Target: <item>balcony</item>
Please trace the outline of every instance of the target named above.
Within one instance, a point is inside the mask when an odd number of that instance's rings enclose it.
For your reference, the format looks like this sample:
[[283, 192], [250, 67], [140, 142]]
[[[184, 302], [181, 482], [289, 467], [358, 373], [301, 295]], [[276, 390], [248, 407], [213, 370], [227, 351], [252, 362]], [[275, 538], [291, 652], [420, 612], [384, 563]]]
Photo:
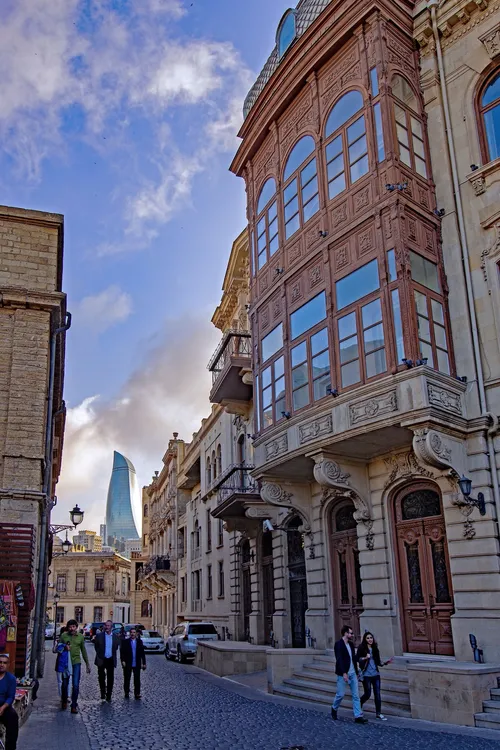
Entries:
[[255, 467], [245, 463], [239, 463], [231, 466], [224, 472], [213, 489], [217, 495], [217, 508], [211, 513], [214, 517], [226, 521], [237, 518], [247, 518], [247, 510], [251, 507], [257, 505], [264, 505], [260, 495], [257, 481], [251, 476], [250, 471]]
[[156, 590], [171, 589], [175, 584], [175, 573], [172, 569], [170, 556], [152, 556], [140, 571], [138, 571], [138, 581], [143, 589]]
[[251, 334], [247, 331], [228, 330], [224, 336], [209, 363], [208, 368], [212, 373], [212, 386], [210, 397], [211, 403], [217, 403], [234, 408], [245, 408], [252, 396], [251, 371]]

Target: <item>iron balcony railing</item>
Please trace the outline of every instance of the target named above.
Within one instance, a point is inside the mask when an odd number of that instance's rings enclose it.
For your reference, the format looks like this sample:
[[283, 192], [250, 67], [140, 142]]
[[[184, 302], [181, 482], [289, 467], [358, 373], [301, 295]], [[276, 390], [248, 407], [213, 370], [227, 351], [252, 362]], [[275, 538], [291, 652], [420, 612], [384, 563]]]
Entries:
[[155, 556], [150, 558], [148, 562], [144, 566], [138, 573], [138, 580], [141, 580], [150, 574], [156, 571], [166, 571], [171, 570], [171, 561], [169, 556]]
[[208, 369], [212, 372], [212, 385], [214, 385], [220, 375], [226, 368], [229, 364], [232, 358], [247, 358], [250, 364], [252, 350], [251, 347], [251, 333], [248, 331], [242, 331], [231, 329], [226, 332], [214, 353], [208, 365]]
[[251, 476], [250, 471], [256, 467], [244, 462], [231, 465], [221, 476], [218, 481], [216, 486], [217, 498], [217, 505], [220, 505], [232, 495], [237, 494], [259, 494], [259, 489], [258, 482]]

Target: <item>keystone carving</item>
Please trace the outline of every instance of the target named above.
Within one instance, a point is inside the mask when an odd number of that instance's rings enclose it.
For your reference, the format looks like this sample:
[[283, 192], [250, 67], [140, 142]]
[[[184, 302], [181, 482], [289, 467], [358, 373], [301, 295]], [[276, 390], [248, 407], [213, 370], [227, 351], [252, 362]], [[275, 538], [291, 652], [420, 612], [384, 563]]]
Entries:
[[413, 447], [417, 458], [425, 464], [441, 469], [449, 468], [453, 468], [451, 462], [452, 452], [443, 441], [439, 433], [425, 428], [414, 430]]
[[326, 459], [321, 455], [319, 456], [313, 456], [315, 463], [314, 469], [313, 470], [316, 481], [321, 485], [328, 487], [336, 487], [336, 485], [341, 484], [347, 485], [350, 474], [342, 471], [340, 466], [334, 461], [330, 459]]
[[355, 491], [351, 489], [343, 489], [340, 487], [326, 487], [323, 489], [321, 505], [323, 506], [331, 500], [340, 499], [349, 499], [353, 502], [355, 509], [353, 516], [356, 522], [363, 525], [366, 529], [365, 540], [366, 546], [369, 551], [374, 550], [374, 544], [373, 521], [369, 507], [365, 500]]
[[494, 28], [490, 30], [485, 34], [479, 37], [480, 41], [482, 42], [490, 58], [493, 59], [499, 55], [500, 55], [500, 24], [497, 24]]
[[349, 406], [349, 415], [351, 425], [396, 411], [398, 410], [396, 392], [395, 390], [388, 393], [358, 402]]
[[435, 477], [431, 472], [420, 465], [414, 452], [410, 451], [411, 452], [392, 455], [385, 459], [385, 463], [390, 473], [384, 487], [385, 490], [396, 481], [400, 479], [405, 479], [417, 475], [423, 476], [429, 478]]
[[473, 188], [475, 195], [478, 196], [482, 194], [486, 191], [486, 184], [485, 179], [483, 175], [478, 176], [470, 179], [470, 182]]

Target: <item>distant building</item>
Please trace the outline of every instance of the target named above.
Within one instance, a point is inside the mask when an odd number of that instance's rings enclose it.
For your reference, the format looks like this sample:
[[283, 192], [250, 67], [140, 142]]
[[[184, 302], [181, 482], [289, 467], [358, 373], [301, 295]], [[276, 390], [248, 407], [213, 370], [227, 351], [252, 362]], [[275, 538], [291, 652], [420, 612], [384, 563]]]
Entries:
[[105, 541], [110, 545], [110, 537], [117, 539], [138, 539], [139, 535], [134, 514], [140, 506], [140, 498], [135, 469], [131, 461], [121, 454], [115, 451], [112, 471], [107, 498], [106, 515], [106, 525], [107, 537]]
[[73, 537], [73, 547], [83, 548], [86, 551], [93, 551], [98, 552], [102, 551], [103, 542], [102, 537], [93, 531], [83, 530]]
[[130, 560], [133, 552], [142, 552], [142, 542], [141, 537], [137, 539], [129, 539], [125, 540], [124, 549], [123, 555]]
[[99, 533], [101, 537], [103, 545], [107, 545], [107, 530], [105, 522], [104, 524], [100, 524]]

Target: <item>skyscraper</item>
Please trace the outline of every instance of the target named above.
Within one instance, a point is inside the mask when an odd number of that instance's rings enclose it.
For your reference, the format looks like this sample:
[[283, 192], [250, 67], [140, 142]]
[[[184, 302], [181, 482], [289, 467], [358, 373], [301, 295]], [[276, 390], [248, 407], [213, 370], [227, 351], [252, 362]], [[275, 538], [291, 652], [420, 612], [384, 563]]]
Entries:
[[114, 454], [113, 467], [107, 496], [106, 517], [106, 528], [108, 539], [111, 537], [116, 538], [135, 539], [139, 538], [135, 515], [139, 506], [139, 491], [135, 469], [131, 461], [115, 450]]

